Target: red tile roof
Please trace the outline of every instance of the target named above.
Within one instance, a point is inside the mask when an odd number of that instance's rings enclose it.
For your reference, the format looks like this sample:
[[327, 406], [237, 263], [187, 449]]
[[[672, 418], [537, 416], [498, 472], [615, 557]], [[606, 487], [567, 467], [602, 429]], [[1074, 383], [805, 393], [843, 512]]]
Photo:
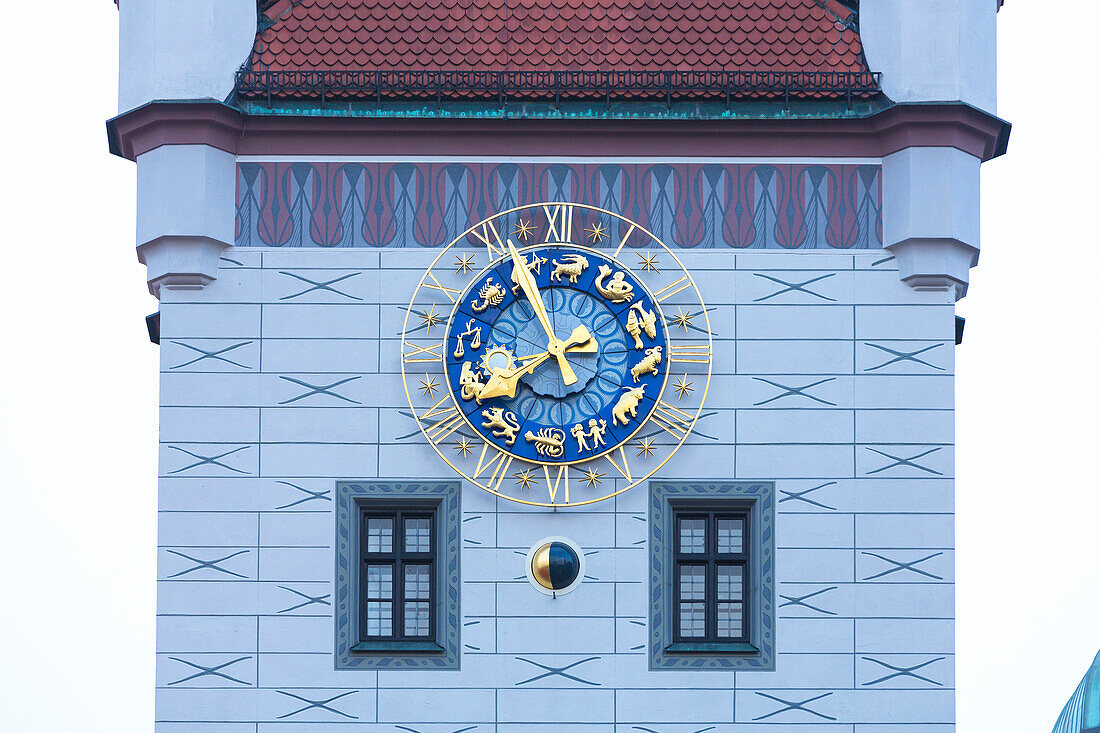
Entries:
[[256, 72], [277, 72], [411, 70], [435, 72], [457, 70], [492, 71], [705, 71], [828, 72], [867, 73], [860, 41], [850, 9], [837, 0], [296, 0], [278, 0], [265, 11], [270, 26], [260, 31], [248, 67]]

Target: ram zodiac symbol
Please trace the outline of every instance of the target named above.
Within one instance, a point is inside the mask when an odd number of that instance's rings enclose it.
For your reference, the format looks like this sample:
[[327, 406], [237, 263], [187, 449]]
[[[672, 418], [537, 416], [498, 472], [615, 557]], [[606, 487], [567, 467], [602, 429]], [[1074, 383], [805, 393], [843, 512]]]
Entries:
[[644, 373], [649, 373], [654, 376], [658, 376], [658, 368], [662, 359], [662, 346], [656, 346], [645, 350], [645, 357], [630, 369], [635, 385]]

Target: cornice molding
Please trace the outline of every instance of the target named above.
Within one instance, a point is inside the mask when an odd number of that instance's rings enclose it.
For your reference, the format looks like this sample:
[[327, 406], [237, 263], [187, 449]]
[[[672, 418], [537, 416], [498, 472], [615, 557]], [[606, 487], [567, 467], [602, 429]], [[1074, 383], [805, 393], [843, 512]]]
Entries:
[[559, 120], [502, 118], [454, 119], [271, 115], [248, 116], [226, 104], [213, 101], [156, 101], [107, 121], [110, 153], [132, 160], [161, 145], [208, 145], [236, 155], [458, 155], [485, 156], [548, 155], [605, 157], [610, 149], [620, 156], [802, 156], [881, 157], [909, 147], [954, 147], [985, 161], [1005, 154], [1011, 126], [1008, 122], [963, 103], [900, 104], [863, 118], [684, 120]]

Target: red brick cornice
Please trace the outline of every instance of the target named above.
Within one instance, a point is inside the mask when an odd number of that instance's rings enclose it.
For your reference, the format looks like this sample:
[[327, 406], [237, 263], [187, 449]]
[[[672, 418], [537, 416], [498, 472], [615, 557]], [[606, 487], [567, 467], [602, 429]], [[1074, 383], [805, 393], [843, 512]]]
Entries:
[[229, 105], [213, 102], [153, 102], [108, 121], [109, 151], [130, 160], [161, 145], [205, 144], [239, 155], [346, 155], [593, 156], [650, 157], [673, 156], [710, 157], [751, 156], [782, 157], [881, 157], [908, 147], [954, 147], [986, 161], [1006, 152], [1010, 124], [966, 104], [899, 104], [865, 118], [684, 120], [391, 118], [275, 115], [247, 116]]

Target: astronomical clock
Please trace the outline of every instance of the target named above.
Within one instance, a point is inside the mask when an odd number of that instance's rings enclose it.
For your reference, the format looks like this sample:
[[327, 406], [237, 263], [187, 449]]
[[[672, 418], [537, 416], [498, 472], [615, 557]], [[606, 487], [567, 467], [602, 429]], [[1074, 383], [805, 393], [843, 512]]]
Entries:
[[620, 214], [580, 204], [549, 202], [508, 210], [482, 220], [447, 245], [419, 281], [406, 314], [402, 338], [402, 373], [410, 407], [425, 438], [446, 463], [468, 481], [499, 496], [527, 504], [555, 507], [589, 504], [635, 487], [665, 464], [689, 436], [701, 412], [710, 376], [712, 343], [707, 310], [690, 274], [654, 234]]

